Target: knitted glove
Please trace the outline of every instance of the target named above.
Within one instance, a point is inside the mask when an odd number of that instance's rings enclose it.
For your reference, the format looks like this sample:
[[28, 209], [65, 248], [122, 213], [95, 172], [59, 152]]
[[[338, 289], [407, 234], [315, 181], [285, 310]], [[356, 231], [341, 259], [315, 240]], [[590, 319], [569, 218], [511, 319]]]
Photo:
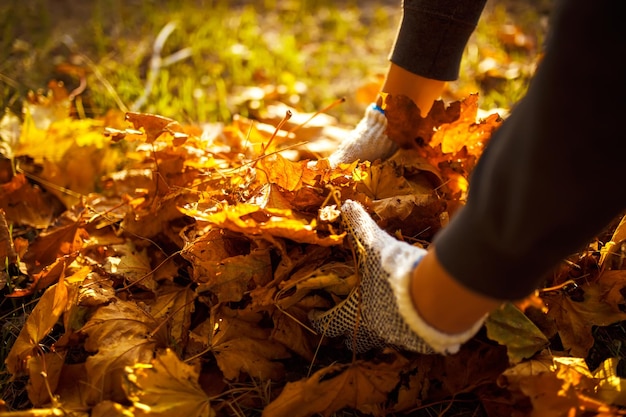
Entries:
[[385, 159], [392, 155], [398, 148], [397, 144], [388, 138], [385, 133], [387, 126], [387, 120], [382, 109], [374, 104], [367, 108], [364, 116], [357, 125], [342, 142], [338, 148], [328, 157], [331, 167], [335, 167], [341, 163], [351, 163], [357, 160], [364, 160], [373, 161], [377, 159]]
[[425, 250], [397, 240], [380, 229], [359, 203], [347, 199], [341, 207], [342, 223], [349, 236], [357, 258], [357, 264], [360, 277], [360, 284], [344, 301], [326, 312], [313, 311], [309, 316], [314, 328], [320, 333], [328, 337], [346, 336], [346, 344], [352, 351], [361, 352], [389, 345], [420, 353], [438, 353], [447, 354], [456, 353], [462, 344], [474, 336], [484, 323], [482, 319], [470, 329], [462, 333], [450, 335], [442, 333], [431, 326], [420, 317], [413, 304], [410, 292], [410, 283], [412, 271], [425, 255]]

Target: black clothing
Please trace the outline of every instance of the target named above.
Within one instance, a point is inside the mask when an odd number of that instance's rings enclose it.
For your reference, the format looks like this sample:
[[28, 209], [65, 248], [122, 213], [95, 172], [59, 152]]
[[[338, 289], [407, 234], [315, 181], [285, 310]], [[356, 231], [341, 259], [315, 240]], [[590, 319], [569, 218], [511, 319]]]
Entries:
[[458, 78], [459, 68], [462, 56], [468, 40], [475, 28], [485, 4], [487, 0], [403, 0], [403, 16], [390, 59], [395, 64], [413, 73], [432, 79], [444, 81], [450, 81]]
[[615, 0], [573, 1], [561, 1], [556, 7], [545, 54], [530, 85], [528, 92], [494, 134], [472, 175], [467, 203], [434, 241], [438, 257], [445, 269], [461, 283], [483, 294], [500, 299], [519, 299], [529, 294], [540, 285], [546, 273], [562, 259], [583, 246], [626, 207], [626, 187], [623, 182], [626, 153], [626, 134], [621, 124], [626, 114], [626, 59], [626, 29], [620, 9], [621, 2]]

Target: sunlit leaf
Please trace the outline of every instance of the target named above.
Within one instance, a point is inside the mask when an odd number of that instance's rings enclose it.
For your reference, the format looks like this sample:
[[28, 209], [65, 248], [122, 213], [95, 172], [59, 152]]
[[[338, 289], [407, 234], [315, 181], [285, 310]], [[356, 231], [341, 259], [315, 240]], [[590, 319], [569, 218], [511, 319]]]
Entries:
[[175, 415], [194, 417], [211, 417], [216, 415], [211, 406], [211, 402], [198, 383], [199, 372], [196, 368], [181, 361], [172, 350], [167, 349], [148, 364], [139, 363], [126, 368], [126, 378], [130, 383], [124, 387], [135, 407], [134, 416], [158, 416], [169, 417]]
[[87, 388], [86, 401], [93, 403], [108, 399], [116, 401], [124, 401], [123, 382], [124, 368], [139, 363], [149, 363], [153, 356], [156, 346], [166, 346], [165, 328], [145, 310], [135, 303], [118, 299], [99, 308], [80, 331], [87, 336], [84, 346], [87, 351], [95, 353], [88, 357], [85, 365], [87, 373], [88, 381], [83, 381]]
[[506, 303], [500, 308], [491, 313], [485, 323], [488, 337], [507, 347], [507, 353], [512, 364], [518, 363], [524, 359], [530, 358], [536, 353], [545, 348], [550, 343], [545, 335], [517, 308], [510, 303]]
[[26, 362], [37, 353], [39, 346], [39, 342], [49, 333], [52, 328], [58, 321], [67, 306], [68, 300], [68, 291], [64, 282], [61, 282], [48, 288], [42, 296], [34, 309], [28, 317], [25, 324], [22, 328], [18, 337], [14, 343], [5, 361], [9, 372], [14, 375], [20, 374], [25, 371]]
[[316, 230], [316, 219], [309, 220], [297, 215], [290, 210], [270, 209], [263, 209], [256, 205], [243, 203], [234, 206], [225, 206], [219, 211], [214, 213], [202, 212], [192, 208], [181, 208], [182, 212], [197, 219], [211, 223], [217, 226], [248, 235], [271, 238], [277, 237], [290, 239], [298, 242], [315, 244], [323, 246], [337, 245], [343, 241], [343, 235], [319, 236]]

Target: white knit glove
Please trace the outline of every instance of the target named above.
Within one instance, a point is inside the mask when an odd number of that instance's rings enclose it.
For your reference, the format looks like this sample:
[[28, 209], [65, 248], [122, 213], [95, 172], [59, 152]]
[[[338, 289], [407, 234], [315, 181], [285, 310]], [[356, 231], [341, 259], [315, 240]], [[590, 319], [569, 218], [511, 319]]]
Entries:
[[378, 227], [374, 221], [359, 203], [347, 199], [341, 207], [342, 223], [349, 236], [355, 252], [360, 276], [360, 284], [345, 300], [333, 308], [325, 312], [313, 311], [310, 316], [313, 326], [319, 333], [329, 337], [345, 336], [347, 345], [352, 351], [363, 352], [375, 348], [390, 345], [415, 352], [451, 354], [457, 352], [462, 344], [474, 336], [484, 323], [482, 319], [470, 329], [460, 334], [445, 334], [432, 327], [421, 318], [414, 307], [410, 292], [410, 283], [412, 272], [425, 254], [425, 250], [397, 240]]
[[387, 120], [382, 110], [374, 104], [367, 108], [364, 116], [357, 125], [341, 143], [337, 149], [328, 157], [331, 167], [335, 167], [341, 163], [351, 163], [357, 160], [365, 161], [363, 160], [373, 161], [377, 159], [385, 159], [391, 156], [398, 148], [397, 144], [388, 138], [385, 133], [387, 126]]

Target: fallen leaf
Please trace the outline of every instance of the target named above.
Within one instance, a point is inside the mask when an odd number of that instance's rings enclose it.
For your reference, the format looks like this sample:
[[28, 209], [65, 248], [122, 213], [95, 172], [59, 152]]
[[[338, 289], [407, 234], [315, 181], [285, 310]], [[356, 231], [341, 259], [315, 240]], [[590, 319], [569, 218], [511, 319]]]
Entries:
[[163, 353], [159, 353], [149, 364], [140, 363], [127, 367], [125, 371], [128, 384], [124, 385], [125, 391], [135, 407], [134, 416], [158, 416], [169, 417], [175, 415], [190, 417], [212, 417], [216, 415], [211, 406], [211, 400], [204, 392], [198, 383], [199, 374], [198, 369], [181, 361], [171, 349], [166, 349]]
[[367, 414], [373, 410], [387, 399], [387, 394], [397, 386], [400, 381], [400, 372], [408, 362], [398, 354], [389, 354], [385, 361], [376, 362], [358, 361], [351, 364], [333, 364], [318, 371], [310, 377], [296, 382], [287, 383], [281, 394], [264, 409], [262, 417], [305, 417], [319, 415], [327, 417], [347, 407], [358, 410]]
[[124, 368], [139, 363], [149, 363], [152, 358], [156, 348], [167, 346], [168, 338], [164, 327], [136, 303], [116, 299], [106, 305], [99, 307], [79, 332], [87, 336], [84, 346], [85, 350], [94, 354], [88, 357], [85, 364], [88, 380], [82, 382], [86, 385], [85, 401], [91, 405], [104, 400], [110, 400], [122, 402], [126, 399], [123, 389]]
[[157, 288], [157, 284], [153, 278], [153, 269], [146, 249], [137, 248], [133, 242], [128, 242], [123, 245], [112, 245], [111, 248], [116, 255], [108, 257], [104, 266], [106, 271], [115, 274], [120, 274], [131, 284], [153, 291]]
[[[589, 350], [593, 345], [594, 341], [591, 331], [593, 326], [607, 326], [616, 322], [626, 320], [626, 313], [621, 310], [619, 305], [626, 303], [619, 291], [624, 287], [621, 271], [606, 271], [598, 276], [596, 280], [578, 286], [583, 292], [583, 299], [579, 300], [571, 297], [567, 293], [561, 292], [549, 292], [544, 294], [543, 298], [548, 308], [548, 318], [554, 320], [563, 345], [573, 356], [585, 358]], [[621, 301], [617, 301], [618, 296]]]
[[211, 349], [225, 378], [233, 380], [239, 376], [242, 371], [263, 381], [270, 380], [280, 380], [284, 374], [284, 366], [277, 360], [289, 358], [290, 354], [284, 346], [270, 339], [271, 330], [260, 327], [257, 323], [249, 322], [236, 317], [236, 312], [230, 310], [225, 307], [217, 308], [213, 309], [210, 320], [212, 331], [210, 342]]
[[545, 335], [517, 308], [512, 303], [505, 303], [502, 307], [491, 313], [485, 323], [487, 331], [487, 336], [491, 339], [507, 347], [507, 352], [509, 359], [512, 364], [516, 364], [531, 357], [549, 345], [549, 342]]
[[125, 117], [128, 122], [132, 123], [135, 129], [145, 132], [147, 143], [152, 143], [159, 139], [168, 138], [174, 146], [179, 146], [185, 143], [189, 135], [184, 130], [182, 126], [175, 120], [159, 115], [144, 113], [128, 112]]
[[226, 205], [215, 213], [199, 211], [190, 207], [181, 208], [182, 212], [198, 220], [205, 221], [229, 230], [242, 233], [246, 235], [266, 238], [272, 241], [277, 237], [289, 239], [298, 242], [315, 244], [323, 246], [337, 245], [343, 241], [344, 234], [337, 235], [319, 236], [316, 227], [317, 223], [315, 218], [309, 220], [287, 209], [263, 209], [256, 205], [244, 203], [233, 205]]
[[39, 301], [27, 319], [11, 349], [5, 361], [7, 368], [12, 375], [20, 375], [27, 370], [26, 362], [39, 351], [39, 343], [50, 331], [57, 322], [66, 308], [68, 301], [68, 291], [64, 282], [60, 281], [59, 283], [48, 288], [41, 297]]

